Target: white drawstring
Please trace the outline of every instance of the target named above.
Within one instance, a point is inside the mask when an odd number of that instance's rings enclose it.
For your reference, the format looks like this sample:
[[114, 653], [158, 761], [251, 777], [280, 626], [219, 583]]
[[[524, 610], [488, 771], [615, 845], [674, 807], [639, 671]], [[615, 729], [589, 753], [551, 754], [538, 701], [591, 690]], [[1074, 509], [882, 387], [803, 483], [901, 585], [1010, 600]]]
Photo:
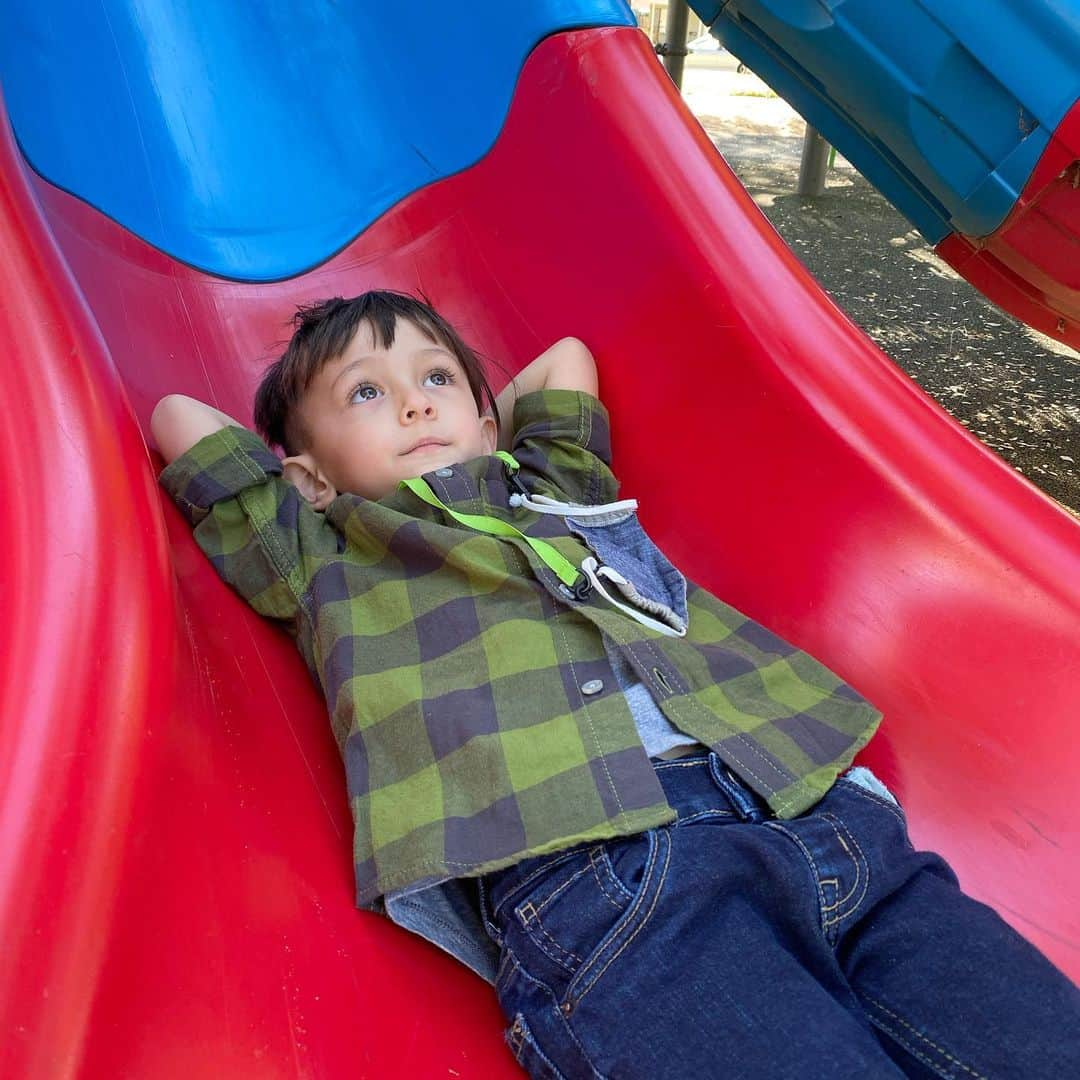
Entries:
[[652, 618], [637, 609], [622, 603], [610, 594], [604, 587], [600, 580], [601, 576], [605, 577], [619, 585], [632, 586], [628, 579], [610, 567], [599, 564], [594, 557], [589, 556], [581, 563], [581, 569], [597, 592], [612, 605], [638, 622], [667, 636], [682, 637], [686, 635], [686, 627], [679, 630], [667, 624]]
[[[667, 636], [682, 637], [686, 634], [685, 624], [677, 628], [649, 616], [639, 609], [619, 601], [606, 590], [600, 579], [604, 577], [618, 586], [626, 593], [640, 599], [632, 582], [611, 567], [599, 564], [593, 556], [588, 556], [582, 562], [581, 569], [592, 586], [608, 603], [639, 623]], [[513, 492], [507, 501], [512, 508], [524, 508], [538, 513], [578, 519], [620, 513], [628, 514], [637, 510], [637, 500], [631, 499], [593, 506], [567, 503], [542, 495], [528, 495]]]
[[591, 506], [562, 502], [543, 495], [525, 495], [514, 493], [509, 496], [509, 505], [514, 508], [521, 507], [542, 514], [551, 514], [564, 517], [584, 518], [625, 511], [636, 511], [638, 506], [637, 500], [631, 499]]

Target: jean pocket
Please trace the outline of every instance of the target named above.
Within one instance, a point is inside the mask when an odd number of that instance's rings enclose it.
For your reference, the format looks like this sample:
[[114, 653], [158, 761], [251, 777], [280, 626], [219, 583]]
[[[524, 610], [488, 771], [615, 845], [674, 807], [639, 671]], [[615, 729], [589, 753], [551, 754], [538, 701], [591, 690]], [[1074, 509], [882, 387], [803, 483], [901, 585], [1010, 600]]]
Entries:
[[512, 913], [513, 939], [508, 935], [506, 943], [533, 974], [543, 980], [559, 998], [562, 1010], [567, 1016], [575, 1004], [625, 950], [649, 920], [656, 905], [670, 861], [670, 833], [665, 828], [593, 846], [554, 867], [551, 872], [534, 880], [524, 895], [514, 898]]
[[[607, 845], [595, 845], [556, 865], [550, 872], [533, 881], [525, 894], [515, 899], [512, 911], [517, 926], [533, 945], [571, 976], [577, 973], [593, 946], [607, 934], [631, 906], [635, 894], [634, 880], [641, 880], [634, 863], [642, 863], [641, 852], [624, 853], [621, 859], [623, 872], [629, 877], [626, 882], [616, 876]], [[642, 836], [615, 843], [636, 849], [648, 847]]]

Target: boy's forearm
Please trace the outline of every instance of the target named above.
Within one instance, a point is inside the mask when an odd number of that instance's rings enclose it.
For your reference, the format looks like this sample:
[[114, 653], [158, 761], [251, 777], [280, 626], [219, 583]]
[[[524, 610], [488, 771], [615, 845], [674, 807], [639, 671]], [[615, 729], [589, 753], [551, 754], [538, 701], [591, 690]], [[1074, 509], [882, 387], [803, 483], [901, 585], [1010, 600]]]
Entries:
[[161, 399], [155, 408], [150, 421], [152, 437], [159, 451], [168, 464], [188, 450], [203, 438], [227, 426], [244, 426], [223, 412], [201, 401], [184, 395], [174, 394]]
[[514, 405], [518, 397], [539, 389], [566, 389], [583, 391], [596, 396], [598, 387], [595, 362], [589, 349], [579, 339], [563, 338], [537, 357], [512, 379], [496, 397], [500, 429], [499, 447], [509, 450], [513, 435], [512, 420]]

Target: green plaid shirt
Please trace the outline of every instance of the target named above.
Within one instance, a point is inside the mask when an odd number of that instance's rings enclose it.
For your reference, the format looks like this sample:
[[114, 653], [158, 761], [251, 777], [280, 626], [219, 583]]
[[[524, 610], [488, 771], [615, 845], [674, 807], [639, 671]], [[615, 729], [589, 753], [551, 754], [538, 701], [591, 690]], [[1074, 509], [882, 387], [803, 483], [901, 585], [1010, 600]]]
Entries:
[[[524, 540], [479, 534], [404, 489], [376, 502], [344, 493], [323, 514], [312, 511], [282, 475], [280, 461], [250, 432], [231, 426], [205, 438], [163, 472], [160, 480], [194, 526], [196, 539], [222, 577], [259, 612], [287, 628], [324, 693], [345, 763], [352, 814], [358, 903], [373, 907], [383, 894], [418, 882], [481, 874], [548, 851], [656, 827], [674, 820], [603, 645], [621, 652], [674, 727], [711, 748], [783, 818], [814, 805], [870, 737], [880, 717], [871, 706], [817, 662], [690, 582], [687, 589], [688, 631], [682, 638], [664, 636], [621, 613], [595, 594], [575, 600]], [[543, 390], [520, 397], [514, 411], [514, 454], [525, 485], [534, 493], [587, 505], [615, 500], [607, 411], [594, 397], [571, 390]], [[591, 552], [561, 518], [508, 506], [511, 489], [504, 463], [492, 455], [424, 475], [442, 502], [460, 513], [498, 516], [531, 537], [544, 538], [577, 566]]]

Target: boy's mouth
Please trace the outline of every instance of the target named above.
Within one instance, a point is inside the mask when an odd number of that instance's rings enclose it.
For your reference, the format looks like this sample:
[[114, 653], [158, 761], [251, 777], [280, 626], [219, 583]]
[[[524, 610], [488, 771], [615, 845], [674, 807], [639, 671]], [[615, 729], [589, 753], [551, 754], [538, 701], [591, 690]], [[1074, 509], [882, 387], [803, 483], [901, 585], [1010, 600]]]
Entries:
[[428, 437], [418, 441], [404, 451], [402, 451], [402, 456], [427, 448], [444, 447], [449, 445], [446, 441]]

